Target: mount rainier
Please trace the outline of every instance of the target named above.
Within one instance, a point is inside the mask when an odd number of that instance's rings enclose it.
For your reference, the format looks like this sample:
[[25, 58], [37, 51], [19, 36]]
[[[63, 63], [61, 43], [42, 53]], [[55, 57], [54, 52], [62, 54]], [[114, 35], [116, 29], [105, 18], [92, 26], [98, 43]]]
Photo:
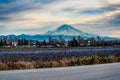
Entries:
[[[70, 40], [74, 38], [72, 37], [78, 38], [76, 37], [80, 36], [85, 39], [91, 38], [91, 37], [96, 39], [98, 35], [87, 33], [79, 30], [70, 25], [65, 24], [58, 27], [58, 28], [52, 31], [48, 31], [48, 32], [44, 34], [30, 35], [23, 34], [19, 35], [15, 36], [17, 35], [8, 35], [5, 37], [9, 37], [11, 39], [21, 39], [36, 40], [41, 41], [45, 40], [49, 40], [49, 38], [50, 36], [55, 39], [59, 39], [61, 37], [65, 39], [66, 40]], [[100, 37], [105, 39], [103, 40], [120, 40], [119, 38], [105, 37], [101, 36]], [[2, 37], [1, 35], [0, 37]]]

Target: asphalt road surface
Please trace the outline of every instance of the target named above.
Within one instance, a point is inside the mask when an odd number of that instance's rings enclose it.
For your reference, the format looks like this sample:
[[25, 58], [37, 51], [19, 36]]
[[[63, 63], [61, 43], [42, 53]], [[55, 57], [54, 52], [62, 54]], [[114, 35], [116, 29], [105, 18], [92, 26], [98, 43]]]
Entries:
[[22, 70], [6, 71], [0, 71], [0, 80], [120, 80], [120, 63], [111, 63], [113, 64], [109, 64], [93, 65], [87, 66], [73, 67], [57, 68], [39, 69], [27, 70]]

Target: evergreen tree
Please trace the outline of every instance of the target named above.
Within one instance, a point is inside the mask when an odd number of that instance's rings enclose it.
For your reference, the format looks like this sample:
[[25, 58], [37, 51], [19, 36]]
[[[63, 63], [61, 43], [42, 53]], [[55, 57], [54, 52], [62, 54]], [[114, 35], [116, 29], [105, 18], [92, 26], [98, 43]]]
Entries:
[[45, 46], [47, 45], [45, 39], [43, 42], [44, 47]]
[[38, 41], [36, 41], [36, 46], [41, 46], [41, 43]]
[[72, 40], [73, 44], [73, 47], [77, 47], [78, 45], [78, 43], [76, 39], [75, 38], [74, 36], [73, 38], [73, 42]]
[[3, 41], [1, 39], [0, 44], [0, 46], [3, 46]]
[[27, 39], [24, 39], [24, 45], [28, 45], [29, 44]]
[[19, 47], [21, 44], [21, 40], [19, 38], [18, 43]]

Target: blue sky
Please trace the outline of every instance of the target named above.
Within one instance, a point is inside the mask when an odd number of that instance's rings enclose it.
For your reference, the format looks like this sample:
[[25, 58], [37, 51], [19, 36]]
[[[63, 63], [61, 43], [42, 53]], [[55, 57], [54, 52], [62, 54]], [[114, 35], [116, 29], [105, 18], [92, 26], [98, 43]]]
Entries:
[[53, 30], [57, 28], [59, 26], [63, 24], [68, 24], [72, 25], [76, 28], [86, 32], [92, 33], [105, 36], [118, 37], [120, 37], [120, 0], [0, 0], [0, 34], [3, 35], [12, 34], [16, 34], [16, 35], [25, 33], [26, 34], [42, 34], [48, 31], [49, 30]]

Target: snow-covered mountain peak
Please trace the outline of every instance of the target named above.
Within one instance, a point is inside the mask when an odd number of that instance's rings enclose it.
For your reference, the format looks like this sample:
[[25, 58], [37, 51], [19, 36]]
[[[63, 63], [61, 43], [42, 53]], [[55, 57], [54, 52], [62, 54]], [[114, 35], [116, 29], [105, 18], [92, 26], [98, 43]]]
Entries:
[[48, 35], [79, 35], [83, 32], [81, 31], [76, 29], [70, 25], [69, 25], [66, 24], [62, 25], [55, 30], [50, 32], [45, 33]]
[[72, 31], [81, 32], [81, 31], [76, 29], [70, 25], [64, 24], [62, 25], [55, 30], [58, 31]]

